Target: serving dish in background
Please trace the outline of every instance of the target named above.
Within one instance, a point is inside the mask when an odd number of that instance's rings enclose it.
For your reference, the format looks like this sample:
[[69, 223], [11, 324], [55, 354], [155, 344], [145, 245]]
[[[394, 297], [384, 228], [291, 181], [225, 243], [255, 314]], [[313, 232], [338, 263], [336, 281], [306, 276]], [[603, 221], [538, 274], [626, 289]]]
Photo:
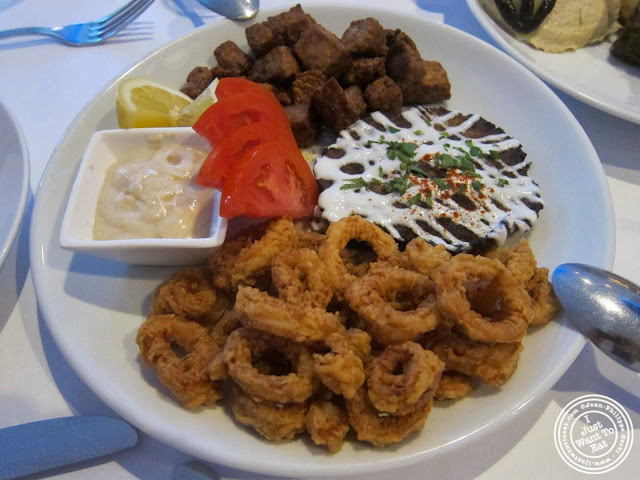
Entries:
[[612, 43], [611, 39], [573, 51], [558, 53], [544, 52], [516, 39], [492, 19], [483, 8], [478, 0], [466, 0], [469, 8], [477, 20], [496, 43], [506, 52], [548, 83], [583, 102], [608, 113], [632, 122], [640, 123], [640, 67], [627, 64], [611, 55], [610, 50]]

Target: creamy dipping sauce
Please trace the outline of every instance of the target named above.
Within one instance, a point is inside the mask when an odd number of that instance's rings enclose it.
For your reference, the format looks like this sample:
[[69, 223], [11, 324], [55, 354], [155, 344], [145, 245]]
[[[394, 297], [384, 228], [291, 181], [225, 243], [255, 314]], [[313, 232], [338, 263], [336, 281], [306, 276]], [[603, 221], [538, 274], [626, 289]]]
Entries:
[[213, 189], [198, 187], [193, 181], [207, 154], [193, 147], [179, 144], [161, 136], [150, 141], [148, 146], [131, 152], [127, 157], [121, 159], [109, 169], [97, 203], [92, 236], [97, 240], [106, 240], [144, 238], [205, 238], [209, 236], [213, 209]]

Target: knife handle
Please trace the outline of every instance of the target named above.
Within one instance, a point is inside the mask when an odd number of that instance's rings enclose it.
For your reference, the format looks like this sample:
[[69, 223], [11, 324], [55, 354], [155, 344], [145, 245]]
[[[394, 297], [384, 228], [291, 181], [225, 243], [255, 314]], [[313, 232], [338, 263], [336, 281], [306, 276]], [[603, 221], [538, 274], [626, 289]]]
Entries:
[[79, 416], [58, 418], [34, 422], [0, 429], [0, 480], [10, 479], [107, 455], [134, 446], [138, 439], [138, 433], [133, 427], [121, 419], [99, 416]]

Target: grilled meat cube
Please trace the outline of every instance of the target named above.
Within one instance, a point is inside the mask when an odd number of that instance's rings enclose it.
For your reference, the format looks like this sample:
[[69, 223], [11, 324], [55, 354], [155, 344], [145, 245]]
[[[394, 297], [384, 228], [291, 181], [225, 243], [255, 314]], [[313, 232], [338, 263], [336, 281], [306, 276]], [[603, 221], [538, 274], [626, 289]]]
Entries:
[[188, 74], [184, 86], [180, 89], [184, 94], [194, 99], [203, 92], [212, 81], [214, 77], [212, 71], [208, 67], [202, 66], [197, 66]]
[[225, 41], [214, 50], [214, 55], [218, 63], [218, 65], [227, 71], [235, 73], [232, 75], [226, 75], [229, 76], [241, 76], [246, 74], [253, 65], [253, 59], [239, 48], [235, 42], [231, 41]]
[[425, 104], [438, 102], [446, 100], [451, 97], [451, 86], [446, 71], [439, 62], [423, 60], [424, 72], [419, 82], [413, 82], [405, 80], [399, 82], [402, 90], [404, 100], [404, 104]]
[[367, 109], [367, 104], [364, 99], [362, 91], [359, 87], [354, 85], [343, 90], [345, 94], [349, 108], [356, 114], [358, 118], [362, 116], [366, 111]]
[[298, 147], [303, 148], [311, 147], [316, 141], [318, 130], [318, 124], [311, 111], [309, 103], [298, 103], [284, 107], [284, 110], [289, 122]]
[[397, 82], [417, 83], [422, 79], [424, 72], [424, 65], [420, 54], [415, 44], [411, 38], [402, 31], [397, 30], [394, 37], [387, 56], [386, 65], [387, 75]]
[[388, 76], [383, 76], [367, 86], [364, 95], [366, 101], [371, 111], [380, 111], [386, 114], [400, 114], [403, 103], [403, 93], [400, 86], [394, 80]]
[[300, 4], [297, 4], [288, 11], [279, 14], [273, 17], [268, 17], [268, 22], [271, 27], [284, 38], [286, 46], [293, 46], [304, 32], [317, 22], [308, 14], [304, 12]]
[[324, 73], [320, 70], [316, 69], [314, 70], [308, 70], [299, 74], [293, 82], [292, 86], [294, 102], [297, 103], [310, 103], [313, 92], [324, 84], [326, 80]]
[[294, 103], [292, 95], [288, 89], [281, 88], [272, 84], [268, 83], [261, 83], [261, 85], [274, 94], [277, 99], [282, 106], [288, 106]]
[[249, 76], [250, 80], [260, 83], [265, 82], [279, 84], [288, 84], [299, 72], [299, 66], [289, 47], [282, 46], [274, 48], [265, 55], [256, 60], [250, 71]]
[[284, 39], [280, 33], [274, 30], [268, 22], [262, 22], [250, 26], [245, 29], [245, 34], [250, 48], [257, 58], [267, 53], [275, 47], [284, 45]]
[[343, 75], [342, 80], [346, 85], [357, 85], [363, 88], [378, 78], [382, 77], [386, 74], [385, 61], [385, 57], [376, 57], [370, 58], [365, 57], [354, 59], [350, 69]]
[[349, 69], [352, 60], [349, 53], [338, 37], [318, 24], [314, 24], [303, 33], [293, 47], [294, 52], [300, 61], [305, 70], [319, 69], [329, 77], [334, 76], [338, 76]]
[[385, 31], [381, 24], [374, 18], [369, 17], [364, 19], [353, 21], [345, 31], [342, 36], [342, 42], [350, 53], [355, 56], [375, 57], [380, 56], [384, 56], [387, 52], [387, 48], [385, 35]]
[[335, 78], [331, 78], [321, 87], [316, 90], [312, 97], [312, 103], [313, 107], [320, 117], [337, 132], [339, 132], [358, 120], [358, 116], [351, 107], [343, 89]]

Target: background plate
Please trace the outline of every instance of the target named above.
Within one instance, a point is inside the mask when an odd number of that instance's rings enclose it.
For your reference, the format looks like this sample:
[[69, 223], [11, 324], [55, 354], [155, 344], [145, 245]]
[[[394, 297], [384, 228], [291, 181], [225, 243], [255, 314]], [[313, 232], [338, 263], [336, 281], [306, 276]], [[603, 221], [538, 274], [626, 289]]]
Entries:
[[28, 197], [30, 184], [30, 170], [28, 149], [21, 129], [15, 118], [0, 101], [0, 270], [4, 263], [5, 259], [18, 233], [25, 209]]
[[538, 50], [516, 39], [498, 25], [484, 10], [477, 0], [466, 0], [470, 9], [478, 21], [497, 44], [513, 57], [550, 84], [572, 96], [594, 107], [611, 114], [636, 123], [640, 123], [640, 67], [628, 65], [611, 56], [609, 52], [612, 42], [606, 41], [574, 51], [559, 53], [549, 53]]
[[[194, 66], [213, 63], [212, 48], [230, 38], [247, 50], [243, 24], [222, 21], [191, 33], [155, 53], [112, 82], [80, 112], [60, 142], [47, 167], [34, 207], [30, 248], [34, 282], [43, 315], [58, 346], [77, 373], [109, 406], [142, 430], [168, 444], [203, 459], [246, 470], [284, 476], [329, 476], [378, 471], [419, 461], [470, 442], [476, 442], [508, 420], [535, 397], [549, 389], [573, 361], [583, 345], [584, 338], [558, 321], [526, 337], [520, 368], [499, 393], [485, 388], [456, 404], [435, 406], [421, 434], [391, 448], [379, 449], [349, 441], [340, 453], [333, 456], [303, 440], [270, 444], [233, 421], [226, 406], [186, 412], [167, 396], [150, 370], [142, 366], [134, 339], [147, 310], [150, 292], [173, 271], [165, 268], [134, 267], [70, 253], [59, 248], [58, 239], [62, 212], [82, 154], [93, 131], [117, 126], [114, 109], [117, 84], [124, 76], [145, 76], [178, 88]], [[551, 268], [560, 263], [574, 261], [610, 268], [614, 249], [612, 209], [606, 181], [598, 157], [582, 129], [560, 100], [535, 76], [505, 54], [470, 36], [445, 25], [430, 23], [419, 17], [363, 8], [326, 5], [306, 9], [321, 23], [340, 36], [352, 20], [375, 15], [387, 28], [401, 28], [414, 38], [425, 58], [441, 61], [450, 75], [453, 96], [446, 106], [466, 112], [479, 112], [520, 140], [535, 163], [531, 173], [540, 183], [546, 206], [529, 239], [541, 265]], [[255, 21], [260, 21], [277, 12], [263, 10]]]

